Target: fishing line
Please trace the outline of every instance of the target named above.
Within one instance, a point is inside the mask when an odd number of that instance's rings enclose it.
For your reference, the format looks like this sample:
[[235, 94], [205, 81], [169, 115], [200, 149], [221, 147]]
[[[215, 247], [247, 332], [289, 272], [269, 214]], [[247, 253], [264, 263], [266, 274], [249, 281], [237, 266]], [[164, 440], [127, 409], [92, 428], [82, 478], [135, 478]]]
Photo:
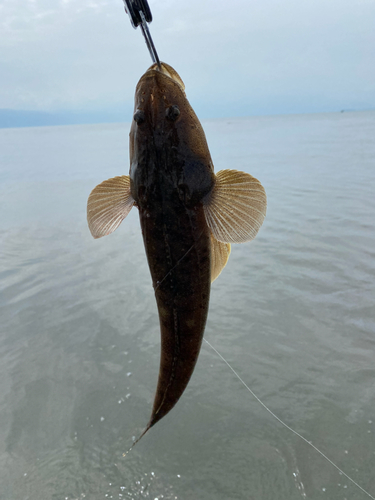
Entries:
[[[191, 251], [194, 247], [196, 243], [194, 242], [191, 246], [185, 253], [177, 262], [168, 272], [161, 281], [157, 281], [157, 284], [155, 288], [154, 286], [155, 292], [159, 287], [164, 281], [173, 271], [181, 262]], [[197, 239], [199, 240], [203, 232], [203, 230], [199, 235]]]
[[238, 379], [250, 393], [262, 406], [267, 412], [286, 428], [301, 439], [311, 447], [317, 452], [343, 475], [353, 484], [369, 497], [373, 500], [375, 500], [375, 498], [340, 468], [321, 451], [313, 444], [309, 441], [303, 436], [293, 429], [284, 422], [263, 403], [260, 399], [250, 388], [224, 357], [223, 357], [211, 343], [204, 338], [203, 339], [228, 367]]

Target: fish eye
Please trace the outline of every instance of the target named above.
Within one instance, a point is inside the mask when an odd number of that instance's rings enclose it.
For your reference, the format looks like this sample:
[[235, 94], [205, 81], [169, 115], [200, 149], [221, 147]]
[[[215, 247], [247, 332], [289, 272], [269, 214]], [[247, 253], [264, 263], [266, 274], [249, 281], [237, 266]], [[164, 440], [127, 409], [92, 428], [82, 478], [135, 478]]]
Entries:
[[133, 119], [134, 117], [134, 121], [139, 125], [142, 124], [145, 120], [145, 115], [143, 111], [138, 109], [135, 113]]
[[180, 113], [179, 107], [176, 105], [172, 105], [166, 109], [166, 113], [165, 114], [167, 119], [173, 121], [174, 121], [179, 117]]

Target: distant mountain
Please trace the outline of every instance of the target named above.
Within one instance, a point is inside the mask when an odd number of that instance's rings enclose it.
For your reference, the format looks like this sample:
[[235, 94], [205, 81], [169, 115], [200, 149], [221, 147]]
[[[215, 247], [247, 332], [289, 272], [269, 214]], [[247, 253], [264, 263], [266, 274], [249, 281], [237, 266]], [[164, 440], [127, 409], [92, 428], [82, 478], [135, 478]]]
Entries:
[[117, 110], [101, 111], [78, 111], [48, 112], [5, 109], [0, 109], [0, 128], [26, 127], [41, 126], [66, 125], [105, 123], [113, 123], [129, 121], [129, 117], [131, 117], [131, 109], [126, 110], [124, 105]]

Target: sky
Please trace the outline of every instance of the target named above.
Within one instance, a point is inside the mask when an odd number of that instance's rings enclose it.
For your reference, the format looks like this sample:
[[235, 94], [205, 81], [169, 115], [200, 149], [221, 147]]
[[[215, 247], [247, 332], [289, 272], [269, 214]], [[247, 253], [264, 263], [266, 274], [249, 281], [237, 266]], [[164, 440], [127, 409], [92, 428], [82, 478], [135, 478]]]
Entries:
[[[149, 26], [160, 59], [173, 66], [184, 80], [189, 100], [199, 117], [204, 118], [375, 109], [375, 0], [148, 0], [154, 19]], [[98, 114], [120, 117], [117, 121], [131, 121], [135, 86], [140, 77], [152, 63], [139, 28], [134, 30], [124, 10], [122, 0], [0, 0], [0, 109], [24, 110], [54, 113]]]

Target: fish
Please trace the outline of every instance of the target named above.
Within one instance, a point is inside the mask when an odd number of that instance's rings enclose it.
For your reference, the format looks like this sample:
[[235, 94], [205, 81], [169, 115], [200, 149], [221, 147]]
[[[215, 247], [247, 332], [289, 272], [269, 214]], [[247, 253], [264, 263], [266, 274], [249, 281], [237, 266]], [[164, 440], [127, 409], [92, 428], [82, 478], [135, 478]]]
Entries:
[[172, 410], [184, 392], [193, 373], [201, 347], [208, 314], [211, 283], [218, 277], [228, 261], [232, 243], [241, 243], [252, 240], [258, 232], [266, 216], [267, 200], [264, 188], [256, 178], [245, 172], [228, 169], [215, 172], [204, 131], [186, 96], [184, 83], [178, 73], [169, 64], [152, 65], [140, 79], [136, 87], [134, 111], [129, 137], [130, 174], [117, 176], [100, 183], [89, 195], [87, 206], [88, 225], [93, 238], [100, 238], [115, 231], [133, 207], [138, 208], [143, 239], [158, 309], [161, 337], [160, 369], [151, 415], [142, 436]]

